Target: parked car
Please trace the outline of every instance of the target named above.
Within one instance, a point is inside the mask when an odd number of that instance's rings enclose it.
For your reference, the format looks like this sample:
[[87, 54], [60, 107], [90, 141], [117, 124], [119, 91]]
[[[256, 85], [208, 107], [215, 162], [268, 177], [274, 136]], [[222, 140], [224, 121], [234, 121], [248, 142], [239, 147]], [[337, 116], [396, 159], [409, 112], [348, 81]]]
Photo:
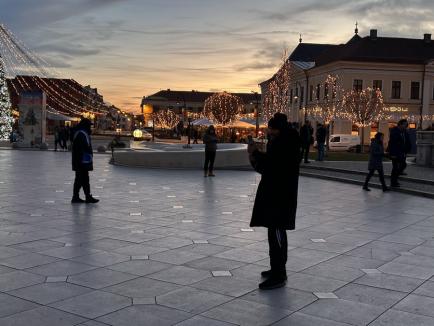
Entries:
[[329, 145], [330, 150], [337, 151], [347, 151], [351, 150], [357, 146], [358, 145], [360, 145], [360, 137], [349, 134], [335, 134], [330, 136]]
[[151, 141], [152, 139], [152, 134], [147, 131], [144, 129], [140, 130], [142, 131], [142, 139], [147, 141]]

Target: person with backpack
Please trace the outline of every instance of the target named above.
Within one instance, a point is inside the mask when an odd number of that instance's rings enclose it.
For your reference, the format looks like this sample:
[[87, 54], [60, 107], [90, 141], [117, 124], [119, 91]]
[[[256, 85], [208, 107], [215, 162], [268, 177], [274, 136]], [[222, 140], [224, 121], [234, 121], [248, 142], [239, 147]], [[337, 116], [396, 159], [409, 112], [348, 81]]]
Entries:
[[[75, 171], [75, 178], [71, 203], [96, 203], [100, 201], [93, 197], [90, 190], [89, 171], [93, 171], [93, 153], [90, 135], [92, 123], [89, 119], [82, 118], [78, 125], [73, 129], [72, 144], [72, 170]], [[85, 200], [80, 198], [79, 193], [82, 187], [85, 194]]]
[[378, 171], [380, 181], [382, 185], [382, 188], [384, 192], [389, 190], [385, 182], [384, 175], [383, 165], [384, 151], [384, 147], [383, 143], [384, 139], [384, 133], [378, 132], [372, 140], [371, 142], [368, 168], [369, 172], [365, 180], [363, 188], [366, 192], [371, 190], [367, 187], [372, 176], [374, 175], [375, 171]]

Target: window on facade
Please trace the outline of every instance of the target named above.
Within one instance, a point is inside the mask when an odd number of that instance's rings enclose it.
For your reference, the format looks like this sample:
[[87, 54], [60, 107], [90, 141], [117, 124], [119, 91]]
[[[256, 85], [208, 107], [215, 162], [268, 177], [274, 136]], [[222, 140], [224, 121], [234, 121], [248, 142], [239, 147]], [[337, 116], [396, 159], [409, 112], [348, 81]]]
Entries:
[[420, 87], [420, 82], [411, 82], [411, 99], [419, 99]]
[[362, 91], [363, 87], [363, 80], [359, 79], [355, 79], [353, 82], [353, 90], [358, 92]]
[[298, 97], [299, 95], [299, 91], [298, 86], [295, 90], [295, 96]]
[[290, 103], [294, 102], [293, 101], [293, 89], [291, 89], [290, 92]]
[[[314, 89], [313, 85], [310, 85], [309, 94], [309, 101], [311, 102], [313, 101], [313, 97]], [[434, 88], [433, 90], [433, 95], [434, 93]], [[434, 97], [433, 98], [434, 100]]]
[[325, 82], [324, 89], [324, 99], [327, 99], [328, 98], [329, 88], [328, 84], [326, 83]]
[[316, 99], [319, 100], [320, 98], [320, 91], [321, 85], [319, 84], [317, 84], [316, 91]]
[[373, 83], [373, 89], [375, 90], [380, 89], [378, 90], [382, 91], [382, 80], [374, 80]]
[[401, 81], [392, 81], [392, 95], [391, 93], [392, 99], [400, 99], [401, 97]]

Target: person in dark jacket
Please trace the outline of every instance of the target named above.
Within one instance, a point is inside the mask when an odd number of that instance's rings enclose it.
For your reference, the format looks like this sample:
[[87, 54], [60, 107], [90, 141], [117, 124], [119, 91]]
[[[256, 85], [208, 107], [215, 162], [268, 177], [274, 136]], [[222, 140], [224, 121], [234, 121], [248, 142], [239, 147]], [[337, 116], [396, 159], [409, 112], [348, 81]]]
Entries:
[[407, 153], [411, 151], [411, 145], [408, 133], [406, 131], [408, 124], [407, 119], [403, 119], [398, 122], [397, 126], [391, 129], [388, 147], [390, 157], [392, 161], [391, 186], [394, 187], [399, 187], [400, 185], [398, 181], [399, 176], [405, 168], [406, 164], [406, 157]]
[[289, 128], [286, 114], [277, 113], [270, 120], [268, 124], [269, 141], [265, 153], [259, 151], [255, 144], [249, 144], [248, 149], [250, 161], [254, 169], [261, 174], [261, 178], [256, 195], [250, 227], [268, 227], [268, 235], [270, 262], [271, 269], [260, 274], [267, 279], [258, 285], [260, 289], [271, 289], [284, 286], [287, 278], [286, 273], [287, 249], [287, 237], [286, 230], [294, 230], [297, 204], [300, 155], [300, 140], [297, 130]]
[[318, 161], [322, 161], [324, 160], [325, 148], [325, 144], [327, 135], [327, 131], [325, 127], [321, 124], [318, 124], [318, 126], [316, 132], [316, 139], [317, 143], [318, 155], [317, 159]]
[[[99, 200], [93, 197], [90, 190], [89, 171], [93, 171], [93, 154], [90, 135], [91, 133], [91, 127], [92, 123], [89, 119], [83, 118], [73, 131], [72, 144], [72, 170], [75, 171], [75, 178], [73, 192], [71, 203], [97, 203]], [[79, 196], [79, 192], [82, 187], [86, 197], [83, 201]]]
[[217, 147], [217, 143], [218, 141], [214, 126], [212, 125], [207, 128], [205, 135], [203, 137], [203, 142], [205, 145], [205, 154], [204, 173], [204, 177], [213, 177], [215, 176], [213, 172], [214, 164], [216, 155]]
[[304, 125], [302, 126], [300, 130], [301, 146], [301, 158], [302, 160], [304, 156], [304, 163], [310, 163], [308, 159], [308, 158], [310, 147], [313, 143], [313, 129], [309, 120], [306, 120]]
[[369, 191], [368, 185], [369, 181], [376, 171], [378, 171], [380, 181], [382, 185], [382, 188], [384, 192], [389, 190], [385, 182], [384, 175], [383, 165], [384, 149], [383, 140], [384, 142], [384, 134], [379, 131], [371, 142], [368, 168], [369, 172], [365, 180], [363, 188], [364, 190]]

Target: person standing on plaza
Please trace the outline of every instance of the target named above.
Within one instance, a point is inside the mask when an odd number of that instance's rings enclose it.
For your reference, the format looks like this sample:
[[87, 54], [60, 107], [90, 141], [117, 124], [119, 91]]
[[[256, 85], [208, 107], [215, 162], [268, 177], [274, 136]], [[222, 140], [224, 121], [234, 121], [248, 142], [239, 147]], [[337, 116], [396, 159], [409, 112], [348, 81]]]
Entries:
[[384, 133], [378, 132], [372, 140], [371, 142], [368, 168], [369, 172], [365, 180], [363, 188], [366, 192], [371, 190], [367, 187], [372, 176], [374, 175], [375, 171], [378, 171], [380, 181], [382, 185], [382, 188], [384, 192], [389, 190], [385, 182], [384, 175], [383, 165], [384, 149], [383, 140], [384, 142]]
[[286, 230], [294, 230], [297, 205], [300, 156], [300, 138], [296, 130], [289, 128], [286, 114], [276, 113], [268, 123], [268, 140], [266, 152], [261, 152], [254, 143], [249, 143], [248, 150], [250, 162], [255, 170], [262, 175], [256, 195], [250, 227], [266, 227], [268, 231], [269, 252], [271, 269], [260, 273], [266, 280], [259, 284], [260, 289], [267, 290], [281, 287], [285, 285], [287, 277], [286, 271], [287, 251], [287, 237]]
[[316, 136], [318, 155], [317, 159], [318, 161], [322, 161], [324, 160], [325, 148], [326, 139], [327, 135], [327, 131], [325, 127], [320, 123], [317, 128], [316, 132]]
[[58, 126], [55, 126], [54, 131], [54, 151], [57, 151], [58, 144], [61, 148], [60, 134], [60, 131]]
[[[72, 170], [75, 171], [75, 178], [72, 198], [71, 203], [96, 203], [100, 201], [93, 197], [90, 190], [89, 171], [93, 171], [93, 154], [91, 140], [91, 127], [92, 123], [89, 119], [83, 118], [82, 119], [73, 131], [72, 146]], [[82, 187], [86, 197], [85, 201], [80, 198], [79, 192]]]
[[408, 123], [406, 119], [401, 119], [398, 123], [396, 127], [392, 128], [390, 132], [390, 136], [388, 146], [389, 155], [392, 161], [391, 184], [392, 187], [399, 187], [400, 185], [398, 179], [401, 174], [405, 168], [406, 164], [406, 154], [410, 151], [411, 147], [408, 134], [406, 130]]
[[300, 130], [301, 144], [301, 160], [302, 160], [304, 156], [304, 163], [310, 163], [308, 158], [310, 147], [313, 143], [313, 129], [309, 120], [306, 120], [304, 125], [302, 126]]
[[65, 126], [61, 126], [59, 132], [60, 148], [61, 146], [62, 150], [67, 150], [67, 136]]
[[214, 126], [212, 125], [210, 126], [209, 126], [205, 133], [203, 137], [203, 142], [205, 145], [205, 154], [204, 173], [204, 177], [213, 177], [215, 176], [213, 172], [217, 148], [217, 143], [218, 141]]

